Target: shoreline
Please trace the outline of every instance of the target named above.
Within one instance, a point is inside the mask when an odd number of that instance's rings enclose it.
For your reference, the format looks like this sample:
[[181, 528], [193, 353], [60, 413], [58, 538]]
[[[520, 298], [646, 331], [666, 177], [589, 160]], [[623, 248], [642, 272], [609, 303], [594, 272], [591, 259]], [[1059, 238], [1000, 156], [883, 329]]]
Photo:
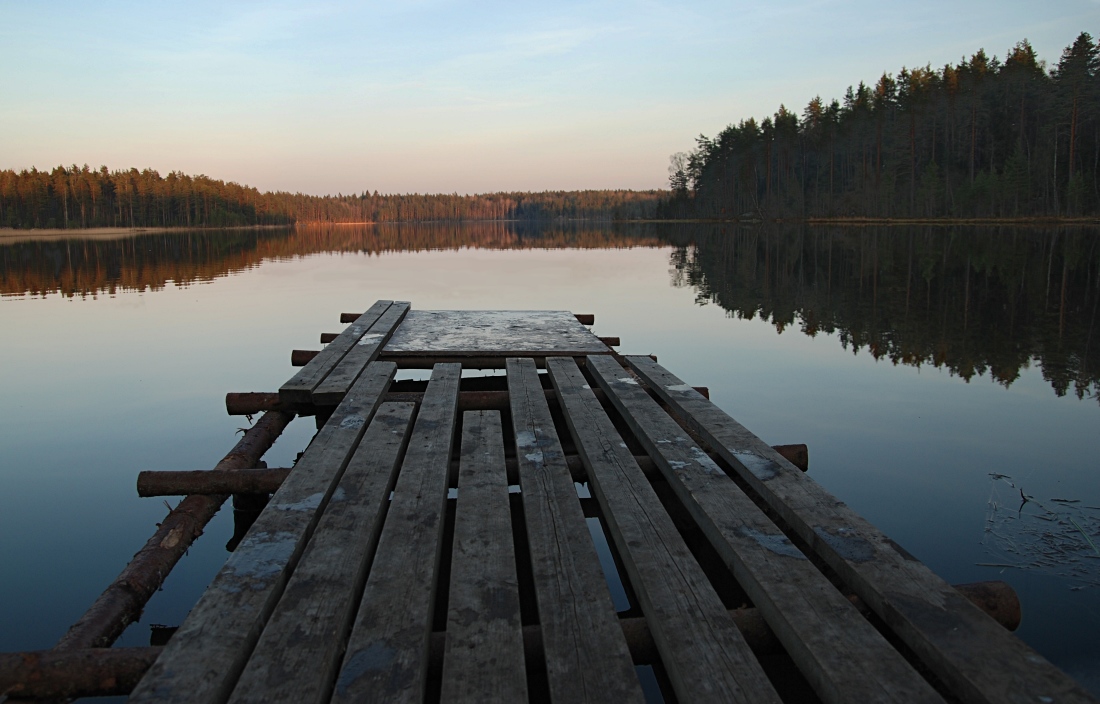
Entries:
[[[753, 226], [775, 224], [790, 225], [862, 227], [867, 226], [912, 226], [916, 225], [935, 226], [1015, 226], [1020, 227], [1081, 226], [1100, 225], [1100, 217], [952, 218], [930, 218], [815, 217], [807, 218], [725, 219], [691, 218], [662, 220], [644, 219], [598, 221], [604, 225], [627, 224], [719, 224]], [[175, 232], [222, 230], [268, 230], [303, 227], [420, 224], [447, 222], [474, 222], [467, 220], [443, 221], [345, 222], [310, 221], [283, 225], [256, 225], [217, 227], [174, 226], [140, 227], [50, 228], [32, 229], [0, 228], [0, 242], [56, 240], [61, 239], [117, 239], [142, 235]], [[479, 220], [475, 222], [513, 223], [520, 220]]]
[[64, 228], [21, 229], [13, 228], [0, 228], [0, 242], [15, 241], [72, 239], [118, 239], [140, 235], [173, 232], [197, 232], [211, 230], [260, 230], [290, 228], [294, 225], [252, 225], [248, 226], [212, 227], [189, 227], [185, 226], [143, 227], [132, 228], [126, 227]]
[[690, 218], [659, 220], [652, 219], [648, 220], [615, 221], [660, 224], [721, 224], [754, 226], [773, 224], [823, 226], [827, 225], [840, 226], [906, 226], [919, 225], [942, 226], [967, 225], [978, 226], [1010, 225], [1017, 226], [1069, 226], [1100, 225], [1100, 216], [1066, 218], [1050, 217], [1004, 218], [892, 218], [846, 217], [828, 218], [822, 217], [800, 218], [771, 218], [747, 219]]

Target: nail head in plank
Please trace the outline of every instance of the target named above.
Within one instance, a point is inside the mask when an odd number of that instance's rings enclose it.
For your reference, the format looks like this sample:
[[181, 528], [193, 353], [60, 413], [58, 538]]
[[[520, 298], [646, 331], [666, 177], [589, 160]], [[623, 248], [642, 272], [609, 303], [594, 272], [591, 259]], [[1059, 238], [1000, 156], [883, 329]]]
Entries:
[[511, 518], [500, 413], [495, 411], [471, 411], [463, 414], [461, 451], [452, 561], [441, 700], [446, 702], [527, 701], [527, 691], [515, 552], [512, 540]]
[[333, 691], [333, 703], [369, 701], [388, 702], [422, 702], [424, 695], [437, 572], [441, 547], [451, 450], [457, 418], [457, 404], [461, 367], [456, 364], [438, 364], [434, 369], [413, 428], [343, 662]]
[[519, 477], [551, 699], [555, 701], [639, 702], [643, 697], [630, 656], [577, 495], [533, 359], [507, 359], [507, 375]]
[[397, 370], [393, 363], [377, 362], [371, 364], [317, 435], [244, 538], [165, 647], [166, 657], [159, 658], [131, 695], [131, 702], [159, 702], [225, 701], [286, 583], [288, 573], [300, 555], [351, 455], [377, 409]]
[[819, 696], [826, 702], [943, 702], [941, 697], [744, 493], [616, 361], [607, 357], [588, 360], [595, 379], [655, 462], [663, 475], [754, 603]]
[[230, 704], [266, 704], [270, 702], [321, 703], [328, 699], [367, 572], [369, 561], [377, 542], [400, 457], [411, 424], [415, 403], [385, 403], [380, 407], [352, 457], [304, 553], [246, 665], [230, 700]]
[[643, 610], [678, 698], [683, 701], [780, 702], [769, 680], [674, 525], [637, 463], [572, 358], [548, 358], [547, 368], [573, 438], [588, 472], [589, 483], [596, 495]]
[[279, 393], [282, 400], [288, 403], [311, 403], [313, 391], [358, 340], [391, 306], [392, 301], [379, 300], [360, 316], [331, 343], [326, 347], [280, 388]]
[[397, 301], [392, 304], [366, 331], [351, 347], [325, 378], [312, 392], [312, 400], [315, 405], [324, 405], [333, 406], [339, 403], [366, 365], [376, 359], [382, 347], [390, 337], [409, 311], [410, 306], [409, 302]]
[[675, 376], [646, 357], [627, 356], [625, 361], [651, 389], [712, 446], [788, 525], [800, 535], [958, 697], [967, 702], [1034, 702], [1049, 699], [1056, 702], [1097, 702], [1081, 686], [995, 622], [924, 565], [725, 413]]

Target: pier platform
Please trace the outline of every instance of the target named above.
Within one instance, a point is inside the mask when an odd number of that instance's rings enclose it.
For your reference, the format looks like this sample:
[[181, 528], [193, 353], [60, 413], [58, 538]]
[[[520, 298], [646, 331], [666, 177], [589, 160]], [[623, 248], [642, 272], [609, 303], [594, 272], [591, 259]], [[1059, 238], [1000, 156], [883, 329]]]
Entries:
[[[114, 685], [134, 702], [642, 702], [1096, 702], [1093, 696], [1009, 632], [1020, 614], [1005, 614], [1004, 584], [953, 587], [814, 481], [798, 452], [767, 445], [708, 399], [706, 392], [646, 356], [622, 355], [568, 311], [418, 311], [405, 302], [378, 301], [317, 352], [297, 356], [303, 367], [275, 393], [229, 395], [229, 411], [263, 415], [218, 468], [190, 473], [142, 473], [142, 493], [189, 495], [117, 581], [130, 591], [108, 592], [43, 661], [108, 652], [113, 633], [140, 614], [140, 592], [154, 586], [202, 529], [203, 517], [231, 496], [260, 501], [228, 560], [165, 646], [119, 655]], [[292, 468], [265, 468], [261, 454], [294, 416], [315, 416], [318, 432]]]

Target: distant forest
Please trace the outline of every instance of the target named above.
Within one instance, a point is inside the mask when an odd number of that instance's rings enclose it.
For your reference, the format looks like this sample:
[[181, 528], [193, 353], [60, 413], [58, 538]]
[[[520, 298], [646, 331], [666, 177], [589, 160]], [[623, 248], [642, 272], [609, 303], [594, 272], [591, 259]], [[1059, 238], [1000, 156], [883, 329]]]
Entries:
[[667, 193], [659, 191], [599, 190], [528, 193], [389, 195], [365, 192], [358, 195], [316, 196], [284, 192], [266, 192], [231, 182], [173, 172], [163, 178], [156, 170], [97, 170], [75, 166], [59, 166], [50, 171], [0, 170], [0, 228], [173, 227], [219, 227], [291, 224], [297, 222], [402, 222], [500, 220], [548, 221], [555, 220], [604, 221], [653, 218], [658, 202]]
[[1009, 50], [1003, 61], [981, 50], [954, 66], [902, 68], [896, 77], [886, 72], [872, 85], [849, 87], [842, 101], [813, 98], [800, 115], [781, 105], [775, 115], [757, 122], [753, 117], [726, 128], [712, 139], [701, 135], [693, 152], [672, 155], [669, 171], [672, 194], [658, 209], [663, 218], [714, 218], [774, 217], [1001, 218], [1047, 216], [1094, 216], [1100, 213], [1100, 66], [1097, 43], [1084, 31], [1063, 53], [1056, 65], [1048, 68], [1025, 39]]

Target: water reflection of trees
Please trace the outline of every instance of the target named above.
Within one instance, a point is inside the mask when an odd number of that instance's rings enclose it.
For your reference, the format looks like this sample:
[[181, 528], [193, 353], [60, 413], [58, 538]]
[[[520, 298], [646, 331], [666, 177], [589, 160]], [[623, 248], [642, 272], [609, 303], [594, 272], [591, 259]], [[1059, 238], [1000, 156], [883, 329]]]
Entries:
[[372, 254], [469, 248], [506, 249], [550, 248], [609, 248], [631, 246], [657, 246], [663, 243], [635, 228], [626, 230], [575, 226], [552, 227], [500, 222], [362, 226], [329, 225], [275, 230], [211, 230], [177, 231], [108, 239], [81, 238], [0, 242], [0, 295], [45, 295], [86, 296], [119, 291], [160, 290], [170, 283], [185, 285], [211, 280], [257, 266], [265, 260], [283, 260], [325, 252], [352, 252]]
[[673, 285], [697, 288], [699, 301], [715, 302], [737, 318], [769, 320], [779, 330], [797, 324], [804, 334], [835, 333], [847, 349], [868, 351], [876, 358], [909, 365], [943, 367], [967, 380], [984, 373], [1008, 387], [1031, 363], [1038, 363], [1058, 395], [1096, 396], [1100, 386], [1100, 335], [1096, 329], [1100, 289], [1100, 250], [1095, 229], [941, 228], [760, 228], [738, 229], [716, 226], [668, 235], [680, 244], [673, 253]]
[[715, 302], [737, 318], [764, 318], [781, 330], [797, 324], [805, 334], [835, 333], [846, 348], [869, 351], [877, 358], [910, 365], [944, 367], [967, 380], [985, 372], [1007, 387], [1029, 365], [1037, 362], [1058, 394], [1097, 395], [1100, 381], [1100, 331], [1096, 330], [1100, 292], [1100, 247], [1095, 229], [943, 228], [739, 228], [716, 226], [547, 227], [534, 224], [486, 222], [361, 226], [322, 226], [275, 230], [206, 230], [149, 234], [110, 240], [80, 239], [0, 241], [0, 295], [83, 296], [145, 290], [209, 281], [260, 265], [264, 260], [283, 260], [326, 252], [383, 253], [459, 249], [603, 248], [673, 245], [673, 285], [695, 287], [699, 300]]

